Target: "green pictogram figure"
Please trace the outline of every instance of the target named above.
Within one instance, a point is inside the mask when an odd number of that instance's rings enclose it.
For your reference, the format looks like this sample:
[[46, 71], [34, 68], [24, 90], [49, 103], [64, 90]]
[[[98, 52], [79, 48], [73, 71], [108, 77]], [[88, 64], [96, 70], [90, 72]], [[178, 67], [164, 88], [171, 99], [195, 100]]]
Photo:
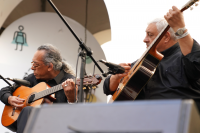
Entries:
[[22, 32], [24, 29], [25, 28], [21, 25], [17, 28], [21, 31], [15, 31], [13, 38], [13, 42], [11, 43], [16, 44], [16, 49], [15, 50], [19, 49], [18, 48], [18, 44], [22, 45], [21, 46], [21, 50], [20, 50], [21, 52], [23, 48], [23, 44], [24, 46], [28, 46], [28, 45], [26, 41], [27, 41], [26, 33]]

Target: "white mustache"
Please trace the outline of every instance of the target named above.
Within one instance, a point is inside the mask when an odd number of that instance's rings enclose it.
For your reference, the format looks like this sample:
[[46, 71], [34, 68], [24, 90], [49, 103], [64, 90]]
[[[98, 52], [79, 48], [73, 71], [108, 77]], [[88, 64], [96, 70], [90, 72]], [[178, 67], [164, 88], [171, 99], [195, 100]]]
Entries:
[[151, 46], [149, 45], [151, 44], [146, 44], [147, 47]]

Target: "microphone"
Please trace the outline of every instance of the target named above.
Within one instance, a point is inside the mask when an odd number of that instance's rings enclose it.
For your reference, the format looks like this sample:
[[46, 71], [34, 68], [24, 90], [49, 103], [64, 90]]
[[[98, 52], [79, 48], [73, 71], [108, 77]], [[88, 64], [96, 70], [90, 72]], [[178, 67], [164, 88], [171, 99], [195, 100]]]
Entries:
[[18, 84], [26, 86], [30, 86], [30, 82], [25, 80], [15, 78], [11, 79], [12, 78], [7, 78], [7, 79], [12, 81]]
[[119, 65], [109, 62], [106, 61], [101, 59], [102, 60], [98, 60], [107, 66], [108, 68], [109, 66], [109, 73], [112, 74], [120, 74], [125, 72], [125, 69]]

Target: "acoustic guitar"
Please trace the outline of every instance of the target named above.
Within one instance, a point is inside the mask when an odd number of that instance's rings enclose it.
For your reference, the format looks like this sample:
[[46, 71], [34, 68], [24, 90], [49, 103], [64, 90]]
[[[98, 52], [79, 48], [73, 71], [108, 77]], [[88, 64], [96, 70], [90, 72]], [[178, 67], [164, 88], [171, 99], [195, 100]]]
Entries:
[[[14, 131], [15, 132], [17, 128], [17, 124], [16, 120], [17, 120], [20, 113], [23, 108], [27, 106], [31, 106], [34, 107], [42, 104], [44, 100], [45, 97], [50, 95], [54, 93], [63, 89], [61, 84], [55, 86], [50, 88], [49, 87], [45, 82], [42, 82], [38, 84], [31, 88], [23, 86], [21, 86], [14, 91], [13, 96], [16, 96], [26, 100], [25, 101], [24, 104], [22, 108], [13, 108], [13, 107], [9, 105], [5, 105], [2, 115], [2, 119], [1, 121], [3, 126], [4, 126], [12, 131]], [[97, 75], [84, 77], [83, 84], [85, 86], [92, 85], [90, 86], [95, 86], [99, 84], [101, 82], [102, 78], [102, 77], [96, 74]], [[77, 79], [77, 85], [80, 85], [80, 79]]]
[[[163, 57], [163, 55], [156, 50], [156, 47], [159, 42], [169, 29], [171, 27], [168, 25], [167, 24], [154, 40], [143, 54], [140, 59], [136, 62], [129, 72], [127, 76], [126, 76], [121, 80], [117, 89], [111, 98], [110, 97], [109, 103], [116, 101], [135, 100], [140, 92], [151, 78], [155, 72], [156, 69]], [[199, 0], [191, 0], [185, 4], [181, 10], [181, 13], [190, 7]]]

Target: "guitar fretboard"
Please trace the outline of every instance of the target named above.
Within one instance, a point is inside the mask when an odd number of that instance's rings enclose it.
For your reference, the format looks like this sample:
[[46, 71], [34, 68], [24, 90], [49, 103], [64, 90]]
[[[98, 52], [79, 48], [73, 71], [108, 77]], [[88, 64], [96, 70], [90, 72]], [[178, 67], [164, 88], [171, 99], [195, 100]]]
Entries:
[[35, 101], [39, 99], [52, 94], [58, 91], [63, 89], [62, 86], [62, 84], [58, 84], [60, 85], [57, 85], [46, 90], [44, 90], [40, 92], [35, 94], [35, 98], [32, 100]]

